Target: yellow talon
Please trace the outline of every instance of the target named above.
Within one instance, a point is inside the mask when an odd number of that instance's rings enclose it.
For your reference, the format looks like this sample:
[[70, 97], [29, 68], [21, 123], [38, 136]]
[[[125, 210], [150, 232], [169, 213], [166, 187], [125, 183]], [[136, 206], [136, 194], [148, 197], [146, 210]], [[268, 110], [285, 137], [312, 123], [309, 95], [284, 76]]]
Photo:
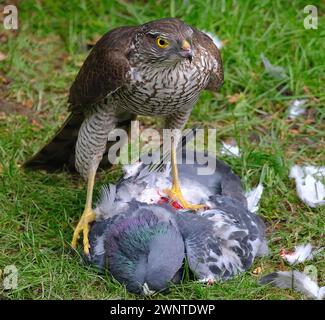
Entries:
[[198, 210], [206, 207], [205, 205], [199, 204], [192, 204], [187, 201], [184, 197], [181, 191], [178, 174], [177, 162], [176, 155], [176, 150], [174, 140], [172, 141], [171, 150], [171, 155], [172, 177], [172, 188], [170, 189], [165, 189], [164, 191], [172, 200], [176, 201], [185, 209], [194, 210]]
[[187, 201], [184, 197], [179, 186], [180, 185], [173, 185], [171, 189], [167, 189], [163, 190], [170, 198], [178, 202], [184, 209], [195, 210], [195, 211], [200, 209], [205, 208], [205, 205], [199, 204], [192, 204]]
[[79, 221], [77, 226], [74, 231], [73, 238], [71, 244], [72, 248], [76, 249], [78, 240], [82, 231], [83, 234], [83, 241], [84, 251], [85, 255], [89, 255], [89, 240], [88, 236], [89, 232], [89, 224], [95, 220], [96, 216], [92, 209], [92, 202], [93, 190], [95, 178], [96, 171], [93, 167], [89, 174], [87, 190], [87, 196], [85, 208], [83, 213]]
[[91, 209], [85, 209], [85, 210], [82, 215], [77, 226], [74, 231], [72, 242], [71, 244], [74, 249], [76, 249], [78, 240], [80, 236], [80, 233], [83, 232], [83, 239], [84, 253], [89, 256], [89, 240], [88, 236], [89, 230], [89, 224], [95, 220], [96, 216]]

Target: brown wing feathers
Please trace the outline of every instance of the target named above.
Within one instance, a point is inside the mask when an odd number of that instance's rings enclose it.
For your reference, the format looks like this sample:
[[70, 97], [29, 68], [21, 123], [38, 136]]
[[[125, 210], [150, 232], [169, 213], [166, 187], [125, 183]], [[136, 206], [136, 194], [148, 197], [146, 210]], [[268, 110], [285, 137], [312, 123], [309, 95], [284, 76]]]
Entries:
[[[78, 110], [80, 107], [85, 108], [99, 102], [109, 94], [121, 86], [122, 86], [126, 79], [127, 72], [130, 68], [128, 61], [125, 56], [122, 56], [119, 50], [109, 51], [105, 48], [101, 48], [90, 55], [81, 69], [77, 77], [70, 90], [69, 102], [71, 111]], [[111, 64], [113, 60], [115, 64]]]
[[193, 27], [192, 28], [194, 32], [194, 37], [193, 41], [200, 45], [198, 46], [203, 46], [217, 62], [216, 68], [215, 69], [213, 73], [211, 74], [210, 81], [206, 89], [215, 92], [222, 86], [224, 79], [224, 75], [222, 61], [219, 50], [218, 49], [213, 42], [213, 41], [209, 36]]
[[94, 47], [81, 68], [70, 90], [69, 102], [71, 111], [81, 108], [87, 108], [93, 104], [97, 103], [109, 94], [124, 84], [127, 80], [127, 75], [130, 67], [127, 56], [132, 41], [135, 28], [131, 27], [123, 27], [112, 31], [103, 36]]
[[[70, 89], [69, 101], [71, 113], [68, 118], [58, 131], [54, 138], [35, 155], [31, 159], [24, 163], [24, 167], [34, 169], [43, 169], [49, 171], [54, 171], [66, 167], [74, 172], [75, 148], [79, 129], [85, 117], [85, 113], [95, 104], [100, 102], [103, 98], [123, 84], [126, 80], [127, 71], [131, 68], [126, 57], [136, 28], [132, 27], [123, 27], [110, 31], [100, 39], [94, 47], [81, 68], [73, 84]], [[130, 114], [130, 118], [116, 125], [127, 129], [134, 116]], [[105, 163], [105, 155], [102, 163]]]

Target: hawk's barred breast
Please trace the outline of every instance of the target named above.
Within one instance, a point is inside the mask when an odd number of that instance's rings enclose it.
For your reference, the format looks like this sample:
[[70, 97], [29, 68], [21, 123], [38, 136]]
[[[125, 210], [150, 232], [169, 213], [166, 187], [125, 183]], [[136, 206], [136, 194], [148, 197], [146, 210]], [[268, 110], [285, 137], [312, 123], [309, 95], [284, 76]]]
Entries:
[[165, 116], [187, 108], [192, 108], [198, 98], [199, 94], [207, 85], [210, 79], [211, 70], [212, 70], [217, 61], [208, 56], [207, 52], [202, 47], [200, 50], [196, 50], [193, 61], [183, 60], [177, 63], [173, 67], [161, 65], [154, 69], [142, 63], [141, 68], [132, 68], [131, 83], [115, 91], [112, 95], [112, 97], [116, 105], [133, 113], [143, 115], [158, 115]]

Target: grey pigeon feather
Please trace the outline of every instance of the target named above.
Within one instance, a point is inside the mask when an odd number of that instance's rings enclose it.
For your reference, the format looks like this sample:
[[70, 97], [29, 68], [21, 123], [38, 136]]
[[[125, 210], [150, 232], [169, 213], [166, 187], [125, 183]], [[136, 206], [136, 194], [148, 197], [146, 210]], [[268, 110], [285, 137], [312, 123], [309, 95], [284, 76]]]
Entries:
[[291, 289], [298, 292], [305, 294], [307, 297], [318, 300], [322, 300], [325, 299], [325, 287], [319, 287], [317, 283], [313, 280], [306, 274], [302, 272], [296, 271], [278, 271], [264, 276], [259, 280], [260, 284], [269, 284], [276, 287], [283, 289]]
[[90, 259], [91, 263], [103, 271], [107, 268], [111, 275], [120, 282], [126, 285], [127, 289], [131, 292], [139, 294], [146, 294], [145, 288], [149, 288], [152, 291], [161, 291], [167, 288], [169, 283], [180, 279], [179, 272], [182, 266], [185, 255], [184, 242], [174, 219], [175, 215], [168, 207], [143, 204], [132, 200], [127, 211], [114, 216], [111, 218], [95, 222], [92, 227], [90, 234]]
[[219, 195], [215, 195], [210, 198], [210, 202], [211, 208], [203, 212], [199, 215], [191, 213], [180, 213], [175, 216], [181, 233], [185, 241], [186, 253], [190, 268], [197, 276], [201, 280], [226, 280], [247, 269], [251, 266], [256, 255], [262, 252], [262, 248], [267, 247], [264, 235], [264, 226], [261, 220], [256, 216], [248, 211], [238, 200]]

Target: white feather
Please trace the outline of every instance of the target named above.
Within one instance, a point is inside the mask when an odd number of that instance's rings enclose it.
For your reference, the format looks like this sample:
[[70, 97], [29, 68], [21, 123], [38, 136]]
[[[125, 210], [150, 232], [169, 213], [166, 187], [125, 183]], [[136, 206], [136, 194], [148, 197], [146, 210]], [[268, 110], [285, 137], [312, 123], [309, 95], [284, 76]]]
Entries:
[[205, 203], [212, 194], [210, 190], [207, 187], [200, 183], [194, 180], [185, 179], [181, 179], [181, 189], [185, 199], [186, 199], [192, 203], [195, 204]]
[[240, 155], [240, 151], [238, 146], [236, 145], [227, 144], [226, 142], [222, 141], [222, 145], [221, 150], [220, 149], [221, 154], [233, 157], [239, 157]]
[[97, 204], [97, 206], [94, 211], [96, 215], [96, 220], [102, 220], [106, 219], [111, 216], [114, 215], [115, 211], [114, 203], [116, 198], [116, 186], [112, 184], [108, 184], [108, 185], [103, 186], [101, 192], [100, 200]]
[[153, 295], [155, 292], [155, 291], [149, 289], [149, 287], [147, 283], [145, 282], [143, 285], [143, 289], [144, 295], [149, 296]]
[[295, 251], [291, 253], [284, 254], [280, 255], [291, 265], [293, 265], [299, 263], [303, 263], [304, 261], [312, 259], [312, 248], [311, 244], [307, 243], [309, 244], [296, 246]]
[[308, 243], [304, 245], [299, 245], [295, 247], [295, 251], [291, 253], [285, 253], [281, 254], [282, 258], [283, 258], [291, 265], [302, 263], [308, 260], [311, 260], [324, 249], [322, 248], [321, 248], [317, 250], [313, 250], [312, 244]]
[[306, 204], [311, 207], [321, 206], [325, 204], [325, 186], [321, 179], [325, 179], [325, 167], [319, 167], [308, 165], [302, 166], [294, 165], [291, 169], [289, 176], [290, 178], [294, 178], [296, 183], [296, 188], [299, 198]]
[[135, 162], [135, 163], [123, 166], [124, 175], [124, 179], [135, 176], [139, 171], [139, 169], [142, 164], [141, 162]]
[[137, 199], [138, 201], [143, 202], [149, 204], [157, 203], [164, 194], [163, 190], [171, 187], [171, 184], [169, 180], [165, 178], [161, 175], [157, 174], [156, 177], [157, 177], [152, 185], [147, 185], [147, 186], [139, 196]]
[[212, 274], [204, 278], [198, 280], [197, 282], [199, 283], [210, 284], [210, 285], [215, 283], [215, 279], [216, 281], [214, 274], [213, 276]]
[[269, 60], [265, 57], [263, 53], [260, 56], [262, 61], [264, 65], [265, 71], [273, 78], [281, 80], [281, 79], [285, 79], [287, 76], [285, 71], [283, 67], [279, 66], [272, 65]]
[[259, 182], [258, 186], [251, 190], [245, 193], [245, 196], [247, 200], [248, 210], [252, 212], [252, 213], [256, 213], [258, 211], [259, 207], [259, 202], [263, 193], [264, 188], [261, 182], [260, 184]]
[[289, 119], [293, 119], [305, 113], [306, 108], [304, 106], [307, 100], [305, 99], [300, 99], [302, 100], [297, 99], [292, 102], [292, 103], [289, 107]]
[[309, 276], [302, 272], [296, 271], [290, 272], [292, 271], [280, 271], [276, 272], [277, 276], [272, 283], [276, 287], [284, 289], [292, 289], [296, 291], [304, 294], [310, 298], [314, 299], [319, 300], [325, 299], [325, 287], [319, 287], [316, 281], [313, 281]]

